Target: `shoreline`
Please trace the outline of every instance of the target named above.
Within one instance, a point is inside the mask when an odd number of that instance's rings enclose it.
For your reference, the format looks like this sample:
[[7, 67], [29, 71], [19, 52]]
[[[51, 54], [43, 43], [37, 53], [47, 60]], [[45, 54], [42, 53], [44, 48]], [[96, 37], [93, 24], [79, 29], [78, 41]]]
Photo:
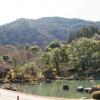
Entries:
[[[43, 95], [45, 96], [34, 94], [36, 92], [30, 92], [29, 94], [24, 92], [19, 91], [18, 92], [16, 87], [12, 87], [12, 89], [10, 90], [5, 89], [7, 88], [3, 89], [5, 88], [2, 89], [2, 87], [0, 90], [6, 91], [7, 93], [7, 91], [13, 93], [11, 94], [16, 93], [20, 93], [22, 96], [24, 94], [28, 96], [32, 96], [39, 97], [50, 98], [50, 99], [51, 100], [52, 100], [53, 97], [53, 100], [57, 100], [55, 99], [60, 100], [77, 100], [83, 98], [84, 99], [85, 98], [84, 95], [79, 97], [79, 98], [72, 99], [76, 96], [72, 96], [73, 94], [70, 95], [70, 97], [66, 95], [65, 97], [58, 97], [54, 95], [55, 97], [50, 96], [50, 97], [47, 95], [48, 96]], [[87, 96], [85, 97], [88, 98], [90, 98], [90, 100], [92, 100], [92, 98]], [[15, 91], [11, 91], [14, 89], [15, 89]], [[2, 100], [1, 97], [0, 100]], [[42, 91], [44, 90], [43, 88]], [[72, 79], [71, 81], [73, 81]], [[32, 83], [31, 85], [33, 85]], [[48, 98], [47, 100], [49, 100]], [[17, 83], [16, 82], [16, 84], [17, 84]], [[27, 90], [26, 89], [26, 91], [27, 91]], [[62, 92], [61, 93], [62, 95]], [[15, 96], [15, 98], [16, 98], [16, 97]], [[69, 97], [69, 98], [68, 99], [68, 97]], [[6, 99], [5, 98], [5, 100], [6, 100]], [[8, 99], [7, 98], [7, 100], [8, 100]], [[25, 98], [25, 100], [26, 100], [26, 99]], [[43, 98], [43, 100], [44, 100], [44, 99]], [[89, 99], [88, 99], [88, 100], [89, 100]]]
[[[69, 98], [58, 98], [58, 97], [39, 96], [39, 95], [26, 94], [26, 93], [18, 92], [18, 91], [11, 91], [11, 90], [0, 89], [0, 100], [6, 100], [6, 98], [8, 98], [10, 96], [10, 99], [9, 100], [17, 100], [17, 98], [19, 96], [19, 100], [82, 100], [82, 99], [75, 99], [73, 98], [73, 99], [69, 99]], [[93, 99], [88, 99], [88, 100], [93, 100]], [[4, 98], [4, 99], [1, 98]], [[7, 100], [8, 100], [8, 99]]]

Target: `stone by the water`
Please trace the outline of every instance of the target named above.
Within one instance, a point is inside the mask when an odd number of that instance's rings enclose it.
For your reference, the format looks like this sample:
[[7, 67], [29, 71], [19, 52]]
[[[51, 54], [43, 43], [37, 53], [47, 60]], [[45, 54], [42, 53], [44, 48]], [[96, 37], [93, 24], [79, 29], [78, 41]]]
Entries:
[[63, 90], [69, 90], [69, 86], [66, 84], [63, 85]]

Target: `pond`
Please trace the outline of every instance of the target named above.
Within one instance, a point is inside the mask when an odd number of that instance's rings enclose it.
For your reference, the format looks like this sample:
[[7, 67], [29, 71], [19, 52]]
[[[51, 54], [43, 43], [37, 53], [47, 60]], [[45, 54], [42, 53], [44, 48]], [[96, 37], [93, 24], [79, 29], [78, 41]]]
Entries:
[[[32, 85], [24, 84], [26, 85], [20, 84], [11, 84], [18, 89], [18, 91], [25, 93], [38, 95], [45, 96], [59, 97], [68, 98], [77, 98], [86, 97], [91, 98], [91, 95], [89, 94], [84, 93], [80, 93], [76, 91], [77, 86], [83, 85], [81, 86], [86, 87], [91, 87], [93, 84], [91, 80], [82, 81], [76, 80], [78, 81], [72, 80], [57, 80], [55, 81], [51, 82], [53, 83], [43, 83], [36, 85]], [[66, 91], [64, 90], [63, 89], [63, 84], [68, 84], [70, 89]], [[96, 80], [96, 82], [95, 80], [96, 84], [100, 84], [100, 80]]]

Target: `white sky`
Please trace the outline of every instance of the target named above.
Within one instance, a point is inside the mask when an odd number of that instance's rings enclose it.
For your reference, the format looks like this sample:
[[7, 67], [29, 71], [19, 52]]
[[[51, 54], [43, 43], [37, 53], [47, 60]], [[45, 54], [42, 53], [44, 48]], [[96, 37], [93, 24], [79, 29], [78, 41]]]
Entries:
[[27, 18], [36, 19], [41, 17], [56, 16], [68, 18], [78, 18], [83, 19], [96, 21], [100, 21], [100, 0], [0, 0], [0, 24], [3, 24], [14, 20], [20, 18]]

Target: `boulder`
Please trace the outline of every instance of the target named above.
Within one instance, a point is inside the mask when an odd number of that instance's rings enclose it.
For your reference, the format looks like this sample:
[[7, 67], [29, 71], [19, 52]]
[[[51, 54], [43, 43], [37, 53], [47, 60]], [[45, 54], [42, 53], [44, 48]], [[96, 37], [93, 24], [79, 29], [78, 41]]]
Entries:
[[45, 83], [51, 83], [53, 81], [51, 79], [47, 79], [46, 78]]
[[82, 97], [79, 99], [88, 99], [88, 97]]
[[92, 93], [92, 98], [95, 99], [100, 100], [100, 91], [96, 91]]
[[92, 87], [92, 92], [96, 91], [100, 91], [100, 85], [96, 85]]
[[84, 87], [82, 86], [78, 86], [77, 89], [78, 92], [84, 92]]
[[84, 88], [84, 92], [87, 93], [91, 93], [92, 89], [91, 87], [87, 88]]
[[14, 87], [2, 87], [2, 89], [13, 90], [11, 91], [16, 91], [16, 88]]
[[66, 84], [63, 85], [63, 90], [69, 90], [69, 86]]

